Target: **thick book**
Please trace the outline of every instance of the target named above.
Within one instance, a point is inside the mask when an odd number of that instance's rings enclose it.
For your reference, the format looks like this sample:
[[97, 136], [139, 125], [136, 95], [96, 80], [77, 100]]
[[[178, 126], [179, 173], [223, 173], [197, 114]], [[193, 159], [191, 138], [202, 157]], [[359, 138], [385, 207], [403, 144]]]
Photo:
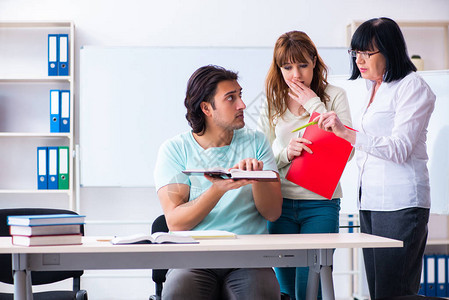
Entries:
[[115, 245], [124, 244], [159, 244], [168, 243], [183, 244], [187, 244], [198, 243], [196, 240], [189, 236], [178, 235], [173, 233], [161, 232], [156, 232], [150, 235], [144, 234], [135, 234], [126, 236], [122, 236], [114, 237], [110, 242]]
[[75, 245], [82, 244], [82, 234], [73, 234], [69, 235], [57, 235], [35, 236], [30, 236], [12, 235], [12, 244], [20, 246], [32, 246], [65, 245]]
[[[321, 129], [316, 125], [312, 125], [307, 127], [302, 137], [309, 140], [313, 143], [307, 146], [312, 150], [313, 154], [303, 151], [300, 156], [295, 157], [292, 162], [286, 175], [286, 179], [327, 199], [331, 200], [353, 148], [349, 142], [337, 136], [333, 133]], [[312, 121], [320, 114], [314, 112], [309, 120]]]
[[44, 225], [48, 225], [79, 224], [84, 224], [85, 216], [81, 215], [69, 214], [51, 214], [47, 215], [28, 215], [12, 216], [8, 216], [7, 221], [8, 219], [8, 225], [19, 225], [23, 226]]
[[249, 171], [237, 169], [231, 169], [214, 168], [210, 169], [193, 169], [181, 171], [185, 174], [193, 176], [197, 175], [201, 176], [206, 175], [226, 179], [234, 179], [236, 180], [241, 179], [245, 179], [263, 181], [277, 181], [278, 179], [276, 172], [269, 170], [253, 171]]
[[81, 234], [81, 225], [77, 224], [69, 225], [54, 225], [32, 226], [24, 226], [10, 225], [10, 234], [12, 235], [31, 236], [50, 235], [73, 234]]
[[195, 239], [215, 239], [232, 238], [236, 238], [236, 234], [228, 231], [220, 230], [193, 230], [191, 231], [173, 231], [171, 232], [177, 235], [188, 236], [189, 236]]

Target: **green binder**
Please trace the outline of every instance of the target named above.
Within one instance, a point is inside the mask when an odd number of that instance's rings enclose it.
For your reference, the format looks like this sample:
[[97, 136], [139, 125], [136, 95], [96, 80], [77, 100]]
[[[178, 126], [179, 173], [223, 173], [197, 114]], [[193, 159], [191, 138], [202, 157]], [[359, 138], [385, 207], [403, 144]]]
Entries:
[[58, 188], [61, 189], [69, 189], [69, 148], [67, 147], [59, 147], [59, 162], [58, 167], [59, 165], [58, 176]]

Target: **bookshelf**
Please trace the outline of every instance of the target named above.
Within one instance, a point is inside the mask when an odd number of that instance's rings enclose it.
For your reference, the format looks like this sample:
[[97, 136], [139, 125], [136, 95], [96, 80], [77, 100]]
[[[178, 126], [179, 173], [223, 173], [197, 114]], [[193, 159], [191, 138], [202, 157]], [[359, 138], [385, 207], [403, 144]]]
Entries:
[[[0, 23], [0, 166], [0, 200], [14, 201], [14, 206], [20, 206], [24, 198], [36, 200], [34, 206], [47, 205], [46, 200], [51, 199], [48, 203], [73, 210], [75, 208], [74, 201], [75, 174], [74, 165], [74, 93], [74, 23], [69, 21], [9, 21]], [[65, 146], [69, 148], [69, 188], [64, 190], [37, 190], [37, 150], [38, 146]], [[50, 133], [49, 93], [51, 89], [70, 90], [70, 133]], [[69, 76], [48, 76], [48, 34], [69, 34]]]

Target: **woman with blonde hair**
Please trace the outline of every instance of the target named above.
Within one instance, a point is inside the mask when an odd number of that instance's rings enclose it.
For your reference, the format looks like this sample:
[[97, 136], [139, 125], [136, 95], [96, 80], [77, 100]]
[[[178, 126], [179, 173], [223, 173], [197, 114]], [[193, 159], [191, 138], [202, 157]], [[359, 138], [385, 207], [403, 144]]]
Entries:
[[[287, 180], [285, 176], [293, 159], [305, 151], [312, 153], [309, 146], [312, 142], [302, 137], [304, 130], [292, 133], [294, 129], [307, 123], [314, 112], [322, 114], [333, 110], [346, 126], [351, 126], [351, 116], [346, 94], [344, 90], [327, 82], [327, 68], [317, 51], [316, 47], [310, 38], [302, 31], [291, 31], [280, 36], [275, 45], [272, 63], [268, 72], [265, 85], [267, 100], [263, 105], [259, 121], [259, 130], [263, 131], [271, 143], [281, 178], [283, 200], [282, 215], [276, 222], [269, 222], [268, 227], [269, 232], [275, 234], [314, 233], [333, 233], [338, 232], [339, 224], [340, 199], [342, 195], [340, 183], [337, 187], [331, 201]], [[308, 275], [308, 268], [275, 268], [276, 274], [281, 286], [281, 291], [287, 294], [293, 299], [305, 299], [306, 288]]]

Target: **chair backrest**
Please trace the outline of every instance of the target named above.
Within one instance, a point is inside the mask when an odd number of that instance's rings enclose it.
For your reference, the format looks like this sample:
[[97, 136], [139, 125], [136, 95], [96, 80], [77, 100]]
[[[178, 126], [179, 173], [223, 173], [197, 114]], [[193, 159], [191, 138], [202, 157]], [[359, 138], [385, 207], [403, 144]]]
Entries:
[[[9, 209], [0, 209], [0, 236], [9, 236], [9, 227], [7, 224], [7, 216], [14, 215], [27, 215], [50, 214], [78, 214], [72, 211], [61, 209], [33, 208], [13, 208]], [[55, 282], [74, 277], [80, 277], [83, 273], [83, 271], [32, 271], [31, 276], [33, 285], [46, 284]], [[0, 261], [0, 281], [9, 284], [13, 284], [11, 254], [0, 254]], [[81, 231], [84, 236], [84, 227], [81, 225]]]
[[[166, 274], [168, 270], [166, 269], [153, 269], [152, 274], [152, 278], [153, 280], [156, 284], [156, 293], [160, 296], [159, 292], [160, 294], [162, 287], [162, 283], [165, 282]], [[161, 215], [155, 219], [152, 225], [152, 233], [159, 232], [169, 232], [165, 217], [164, 215]]]
[[166, 222], [165, 215], [159, 215], [154, 221], [152, 225], [152, 233], [159, 232], [169, 232], [169, 229]]

